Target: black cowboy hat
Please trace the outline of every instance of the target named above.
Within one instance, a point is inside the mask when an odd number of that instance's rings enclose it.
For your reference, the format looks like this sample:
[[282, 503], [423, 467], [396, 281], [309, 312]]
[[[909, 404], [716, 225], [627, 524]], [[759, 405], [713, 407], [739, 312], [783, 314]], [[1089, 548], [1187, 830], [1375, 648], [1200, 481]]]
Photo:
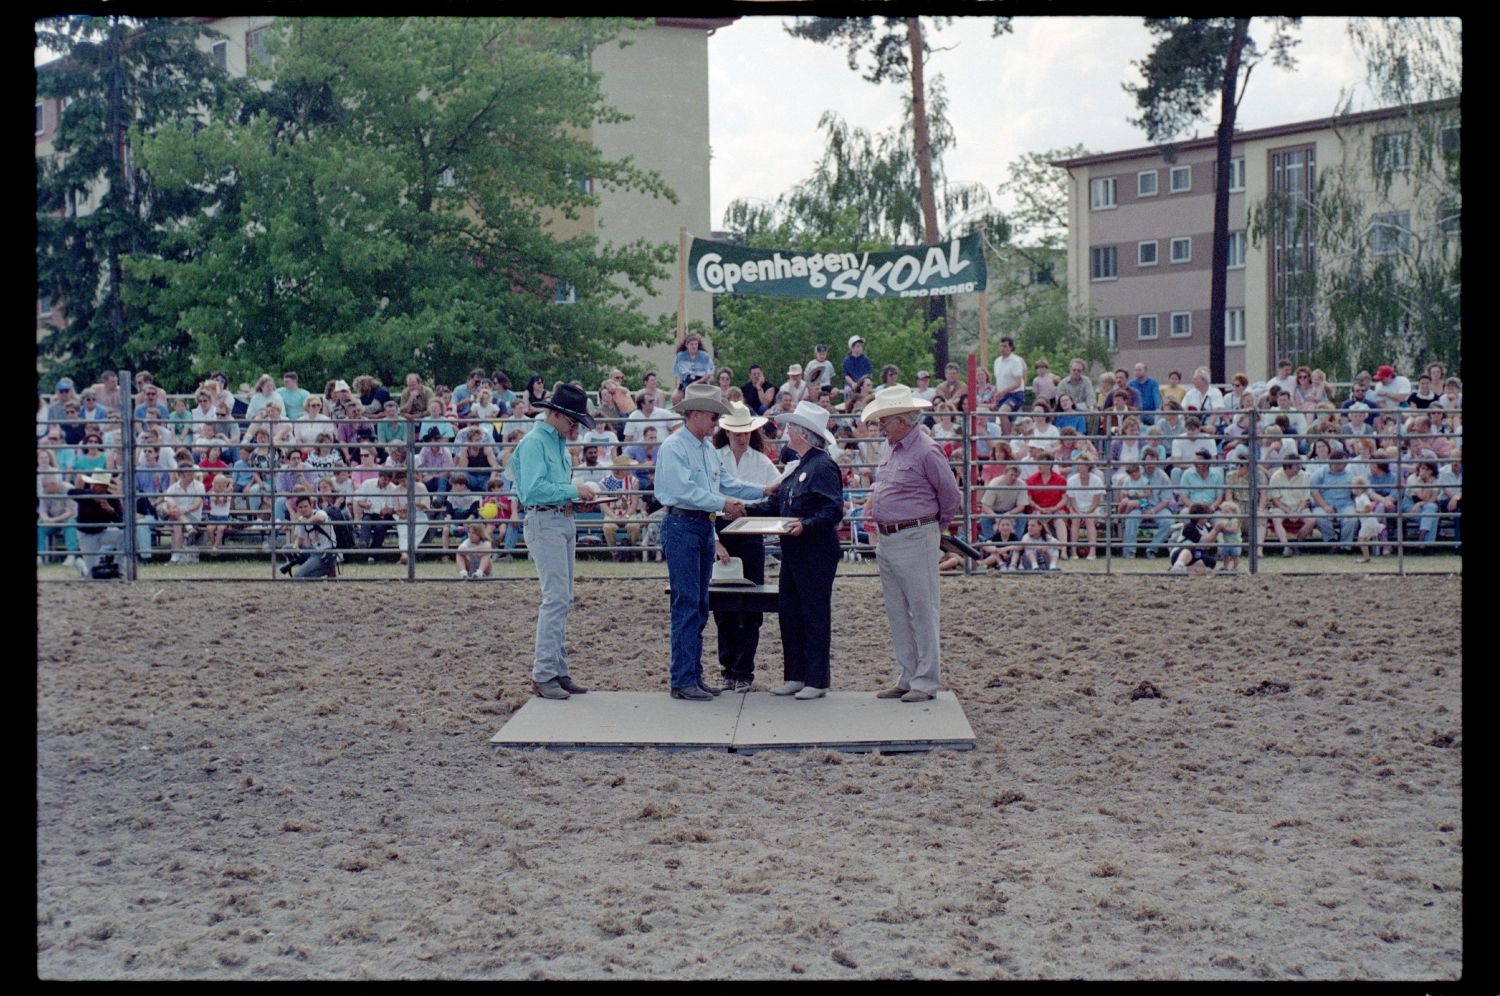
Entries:
[[561, 384], [548, 402], [537, 402], [538, 406], [556, 411], [580, 423], [590, 430], [595, 427], [595, 421], [587, 410], [588, 406], [587, 397], [583, 390], [571, 384]]

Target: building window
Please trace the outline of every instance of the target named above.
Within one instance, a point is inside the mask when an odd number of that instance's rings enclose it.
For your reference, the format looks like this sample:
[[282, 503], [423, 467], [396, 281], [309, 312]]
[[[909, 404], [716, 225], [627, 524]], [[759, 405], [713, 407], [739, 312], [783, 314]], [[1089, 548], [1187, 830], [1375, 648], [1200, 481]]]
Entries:
[[1158, 262], [1158, 242], [1153, 240], [1138, 243], [1138, 260], [1137, 265], [1142, 267], [1155, 266]]
[[1393, 212], [1374, 215], [1371, 221], [1371, 251], [1376, 255], [1389, 255], [1407, 251], [1410, 233], [1410, 212]]
[[1187, 165], [1175, 166], [1170, 169], [1170, 175], [1169, 188], [1172, 193], [1188, 192], [1191, 188], [1191, 167]]
[[1231, 193], [1242, 192], [1246, 189], [1245, 170], [1246, 161], [1243, 156], [1231, 160], [1229, 166], [1229, 189]]
[[1170, 317], [1170, 336], [1176, 338], [1185, 338], [1190, 337], [1192, 333], [1190, 312], [1173, 312]]
[[1374, 141], [1374, 159], [1375, 171], [1381, 174], [1408, 170], [1410, 163], [1410, 134], [1405, 132], [1376, 135]]
[[1118, 318], [1103, 318], [1094, 320], [1094, 327], [1095, 335], [1104, 341], [1111, 353], [1119, 350], [1118, 333]]
[[1150, 197], [1158, 195], [1158, 172], [1154, 170], [1137, 173], [1137, 197]]
[[35, 105], [35, 136], [39, 137], [44, 134], [46, 117], [45, 112], [45, 104], [41, 101], [37, 101]]
[[1439, 151], [1446, 155], [1457, 156], [1460, 152], [1460, 126], [1455, 124], [1442, 127], [1439, 132]]
[[577, 300], [576, 290], [574, 286], [569, 283], [557, 282], [554, 286], [554, 302], [560, 304], [575, 304]]
[[456, 183], [456, 175], [453, 167], [446, 167], [440, 174], [438, 178], [437, 185], [439, 189], [453, 188]]
[[213, 61], [219, 68], [227, 71], [227, 41], [219, 41], [213, 43], [211, 50]]
[[1227, 259], [1227, 268], [1242, 268], [1246, 265], [1247, 239], [1247, 233], [1242, 230], [1229, 233]]
[[1090, 184], [1091, 196], [1091, 209], [1114, 208], [1117, 204], [1117, 181], [1115, 177], [1092, 180]]
[[1289, 358], [1297, 365], [1312, 359], [1319, 345], [1318, 310], [1313, 292], [1317, 261], [1313, 232], [1316, 183], [1316, 148], [1311, 145], [1276, 150], [1270, 153], [1268, 186], [1282, 207], [1268, 236], [1266, 247], [1271, 273], [1271, 309], [1268, 320], [1272, 356]]
[[43, 318], [50, 317], [53, 312], [53, 305], [52, 296], [43, 294], [38, 297], [38, 315]]
[[1118, 276], [1117, 267], [1117, 250], [1114, 246], [1090, 248], [1091, 262], [1091, 280], [1097, 281], [1114, 279]]
[[1448, 198], [1439, 202], [1438, 209], [1438, 231], [1445, 236], [1457, 236], [1461, 234], [1461, 205], [1456, 199]]
[[1245, 309], [1241, 308], [1226, 309], [1225, 316], [1225, 346], [1244, 346], [1246, 342], [1245, 333]]
[[1191, 237], [1182, 237], [1170, 239], [1170, 261], [1175, 264], [1189, 262], [1191, 258]]
[[269, 56], [266, 49], [268, 26], [263, 26], [247, 31], [245, 47], [251, 65], [265, 66], [269, 64]]
[[1138, 317], [1138, 339], [1147, 340], [1155, 340], [1158, 336], [1158, 315], [1142, 315]]

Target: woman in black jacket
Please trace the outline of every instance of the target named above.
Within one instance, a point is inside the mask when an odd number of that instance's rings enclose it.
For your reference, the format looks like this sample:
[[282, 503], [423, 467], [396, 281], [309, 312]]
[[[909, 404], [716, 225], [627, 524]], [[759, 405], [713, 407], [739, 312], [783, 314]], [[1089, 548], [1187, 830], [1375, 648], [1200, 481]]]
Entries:
[[799, 461], [768, 500], [753, 507], [750, 514], [787, 516], [797, 519], [781, 538], [782, 561], [778, 600], [784, 663], [784, 683], [770, 691], [806, 700], [824, 697], [830, 684], [831, 589], [842, 554], [837, 532], [843, 516], [842, 480], [839, 467], [827, 450], [837, 442], [827, 427], [828, 411], [815, 403], [803, 401], [791, 412], [776, 417]]

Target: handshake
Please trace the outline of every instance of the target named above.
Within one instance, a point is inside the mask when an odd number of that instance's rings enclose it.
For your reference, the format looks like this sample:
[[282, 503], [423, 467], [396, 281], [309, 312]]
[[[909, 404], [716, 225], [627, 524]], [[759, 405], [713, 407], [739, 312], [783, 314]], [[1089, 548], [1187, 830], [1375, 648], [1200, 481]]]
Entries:
[[721, 516], [727, 521], [732, 521], [745, 515], [746, 513], [746, 507], [744, 503], [740, 501], [726, 498]]

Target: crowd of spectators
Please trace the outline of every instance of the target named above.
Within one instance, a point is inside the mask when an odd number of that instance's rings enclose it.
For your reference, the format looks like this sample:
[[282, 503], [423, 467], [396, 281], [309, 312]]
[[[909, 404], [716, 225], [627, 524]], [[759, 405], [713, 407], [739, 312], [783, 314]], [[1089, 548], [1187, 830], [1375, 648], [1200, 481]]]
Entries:
[[[1320, 372], [1281, 361], [1274, 378], [1259, 384], [1238, 373], [1223, 387], [1211, 384], [1206, 369], [1154, 379], [1144, 363], [1091, 376], [1079, 358], [1055, 374], [1044, 361], [1029, 367], [1006, 336], [991, 369], [978, 368], [972, 390], [958, 365], [914, 372], [914, 395], [932, 403], [923, 427], [948, 453], [960, 484], [974, 494], [972, 539], [981, 544], [987, 566], [1001, 570], [1057, 570], [1068, 559], [1095, 560], [1106, 543], [1127, 558], [1165, 553], [1172, 570], [1236, 569], [1250, 545], [1262, 557], [1269, 541], [1286, 557], [1311, 548], [1383, 556], [1399, 541], [1431, 550], [1446, 520], [1455, 544], [1461, 537], [1462, 384], [1435, 363], [1412, 382], [1388, 366], [1358, 374], [1342, 393]], [[112, 491], [133, 494], [136, 550], [183, 563], [234, 548], [280, 551], [307, 534], [301, 502], [350, 523], [348, 557], [383, 558], [392, 532], [400, 563], [423, 544], [453, 558], [463, 577], [489, 576], [493, 562], [516, 556], [521, 512], [513, 500], [512, 454], [558, 385], [533, 374], [517, 392], [507, 374], [476, 367], [454, 388], [409, 372], [396, 389], [365, 373], [307, 389], [293, 370], [230, 390], [228, 377], [216, 372], [185, 394], [169, 393], [144, 371], [127, 390], [109, 370], [81, 391], [65, 376], [38, 403], [38, 562], [77, 554], [77, 502], [66, 493], [87, 475], [112, 474]], [[876, 367], [856, 334], [837, 364], [821, 342], [781, 373], [753, 363], [743, 375], [716, 362], [696, 334], [682, 340], [666, 383], [653, 371], [632, 386], [618, 367], [590, 388], [598, 427], [570, 441], [577, 478], [591, 480], [623, 499], [579, 518], [580, 534], [626, 558], [657, 556], [660, 509], [652, 496], [655, 448], [682, 423], [672, 410], [688, 383], [707, 381], [754, 416], [788, 413], [806, 399], [827, 408], [839, 444], [830, 450], [844, 473], [848, 554], [852, 560], [875, 541], [862, 515], [881, 444], [877, 429], [857, 417], [879, 386], [905, 381], [895, 365]], [[783, 463], [774, 420], [754, 432], [754, 448]], [[126, 489], [121, 474], [125, 444], [133, 444], [133, 475]], [[122, 439], [128, 406], [134, 439]]]

